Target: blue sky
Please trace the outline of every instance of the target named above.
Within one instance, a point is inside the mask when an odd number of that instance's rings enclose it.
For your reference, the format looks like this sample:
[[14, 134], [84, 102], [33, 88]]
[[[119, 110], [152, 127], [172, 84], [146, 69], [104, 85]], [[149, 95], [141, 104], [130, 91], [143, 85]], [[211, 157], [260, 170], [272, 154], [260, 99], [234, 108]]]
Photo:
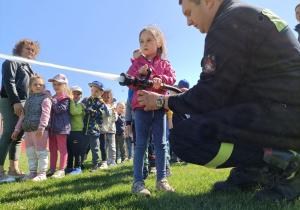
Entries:
[[[76, 0], [23, 0], [0, 0], [0, 53], [11, 55], [11, 52], [17, 40], [27, 38], [40, 41], [41, 51], [36, 60], [66, 66], [105, 73], [118, 74], [127, 71], [131, 64], [130, 60], [133, 50], [139, 47], [138, 36], [141, 29], [149, 24], [158, 24], [166, 36], [168, 53], [168, 59], [176, 72], [177, 82], [181, 79], [187, 79], [192, 87], [196, 84], [201, 71], [200, 64], [203, 53], [205, 36], [193, 27], [188, 27], [177, 0], [111, 0], [107, 1], [93, 0], [82, 1]], [[83, 96], [90, 96], [90, 89], [87, 83], [97, 80], [103, 82], [106, 88], [112, 89], [115, 98], [119, 101], [126, 101], [128, 88], [119, 86], [117, 82], [65, 70], [33, 65], [33, 69], [47, 80], [60, 72], [65, 74], [69, 80], [69, 86], [78, 85], [83, 88]], [[287, 22], [292, 29], [297, 23], [294, 14], [294, 7], [300, 0], [247, 0], [245, 1], [269, 9]], [[54, 93], [51, 83], [46, 82], [47, 89]], [[0, 63], [5, 60], [0, 58]]]

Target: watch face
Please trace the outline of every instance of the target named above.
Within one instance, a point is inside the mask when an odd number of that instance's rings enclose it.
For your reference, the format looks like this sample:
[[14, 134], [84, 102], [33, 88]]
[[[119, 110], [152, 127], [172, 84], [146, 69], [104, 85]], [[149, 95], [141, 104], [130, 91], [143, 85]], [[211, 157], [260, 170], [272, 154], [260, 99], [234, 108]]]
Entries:
[[163, 102], [162, 101], [160, 98], [157, 100], [157, 106], [160, 107], [161, 107]]
[[162, 106], [163, 108], [164, 102], [164, 98], [163, 97], [159, 97], [156, 102], [156, 105], [161, 108]]

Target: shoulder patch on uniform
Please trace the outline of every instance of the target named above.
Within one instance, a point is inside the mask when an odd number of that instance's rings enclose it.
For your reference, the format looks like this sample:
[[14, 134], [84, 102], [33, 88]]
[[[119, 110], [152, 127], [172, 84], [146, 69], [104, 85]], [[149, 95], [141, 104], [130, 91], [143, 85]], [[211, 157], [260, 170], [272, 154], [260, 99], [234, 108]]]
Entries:
[[203, 59], [203, 65], [204, 63], [202, 71], [205, 73], [210, 73], [214, 71], [215, 71], [216, 65], [216, 56], [213, 54], [208, 54], [210, 55], [206, 55]]
[[275, 25], [278, 31], [280, 32], [289, 25], [288, 24], [288, 23], [283, 20], [271, 11], [267, 9], [265, 9], [261, 12], [270, 19]]

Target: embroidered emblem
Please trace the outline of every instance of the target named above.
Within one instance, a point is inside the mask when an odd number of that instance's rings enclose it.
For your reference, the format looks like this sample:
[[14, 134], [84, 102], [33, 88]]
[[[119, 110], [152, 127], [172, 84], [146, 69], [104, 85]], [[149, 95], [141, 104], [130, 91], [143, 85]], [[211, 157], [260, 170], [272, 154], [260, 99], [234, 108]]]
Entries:
[[214, 71], [215, 71], [216, 61], [215, 55], [207, 55], [206, 57], [205, 55], [203, 62], [204, 60], [203, 72], [206, 73], [210, 73]]

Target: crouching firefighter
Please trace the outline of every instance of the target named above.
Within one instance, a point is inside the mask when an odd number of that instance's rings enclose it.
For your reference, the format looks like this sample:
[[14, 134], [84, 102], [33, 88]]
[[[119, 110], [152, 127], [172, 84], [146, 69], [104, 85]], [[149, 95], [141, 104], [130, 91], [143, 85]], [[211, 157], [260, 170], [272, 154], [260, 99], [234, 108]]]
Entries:
[[186, 17], [188, 26], [194, 25], [202, 33], [206, 33], [204, 55], [201, 62], [202, 71], [198, 83], [185, 93], [163, 97], [158, 94], [140, 90], [138, 100], [145, 110], [152, 110], [163, 108], [177, 112], [192, 115], [189, 119], [183, 121], [175, 126], [169, 137], [171, 146], [179, 158], [191, 163], [214, 168], [224, 168], [233, 167], [227, 180], [215, 183], [213, 187], [216, 190], [248, 189], [258, 185], [263, 188], [254, 194], [254, 198], [258, 200], [269, 200], [274, 201], [292, 200], [298, 198], [300, 193], [300, 61], [300, 45], [286, 22], [267, 9], [234, 0], [179, 0], [183, 13]]

